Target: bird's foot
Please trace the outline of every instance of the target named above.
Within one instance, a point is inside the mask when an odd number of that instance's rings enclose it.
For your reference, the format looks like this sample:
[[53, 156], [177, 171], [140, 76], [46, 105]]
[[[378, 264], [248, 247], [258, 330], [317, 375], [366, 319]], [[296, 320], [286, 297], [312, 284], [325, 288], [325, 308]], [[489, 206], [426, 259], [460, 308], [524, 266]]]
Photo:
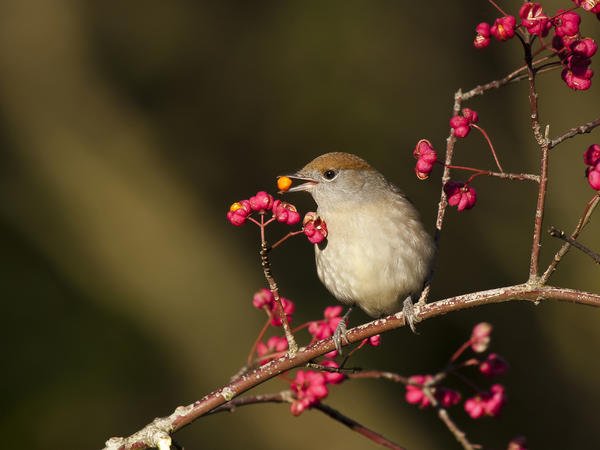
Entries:
[[[413, 333], [418, 334], [414, 325], [420, 321], [420, 320], [417, 316], [415, 311], [415, 307], [410, 296], [404, 300], [403, 304], [403, 308], [402, 310], [405, 321], [409, 326]], [[419, 305], [417, 303], [417, 308]]]
[[346, 312], [336, 327], [333, 334], [333, 340], [337, 351], [341, 356], [342, 352], [342, 339], [346, 340], [346, 344], [349, 344], [349, 340], [347, 336], [347, 324], [346, 322], [352, 310], [352, 306]]

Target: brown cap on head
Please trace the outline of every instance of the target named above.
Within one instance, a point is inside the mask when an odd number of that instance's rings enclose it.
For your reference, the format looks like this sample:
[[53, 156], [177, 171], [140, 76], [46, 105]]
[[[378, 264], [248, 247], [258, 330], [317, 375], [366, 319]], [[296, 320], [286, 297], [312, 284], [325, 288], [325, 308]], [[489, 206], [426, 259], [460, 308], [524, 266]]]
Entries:
[[307, 164], [300, 172], [315, 170], [321, 172], [325, 170], [334, 168], [337, 169], [374, 170], [365, 160], [353, 154], [342, 152], [331, 152], [319, 156]]

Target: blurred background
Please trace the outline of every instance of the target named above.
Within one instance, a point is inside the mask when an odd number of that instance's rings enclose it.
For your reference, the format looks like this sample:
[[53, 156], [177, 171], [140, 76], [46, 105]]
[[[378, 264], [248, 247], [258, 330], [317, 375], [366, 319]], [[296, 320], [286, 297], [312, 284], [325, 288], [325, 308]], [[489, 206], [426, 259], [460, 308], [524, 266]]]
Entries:
[[[520, 65], [519, 43], [494, 43], [482, 52], [471, 47], [475, 24], [498, 16], [485, 0], [448, 2], [350, 1], [315, 2], [151, 0], [139, 1], [3, 0], [0, 12], [0, 226], [3, 305], [0, 433], [6, 448], [53, 449], [100, 448], [110, 436], [131, 434], [154, 418], [193, 401], [227, 381], [241, 366], [264, 318], [251, 305], [252, 294], [264, 285], [257, 252], [257, 229], [231, 227], [224, 218], [229, 204], [263, 189], [274, 191], [276, 175], [300, 168], [319, 153], [336, 150], [358, 153], [407, 191], [432, 231], [439, 193], [438, 170], [427, 183], [415, 180], [412, 150], [417, 140], [426, 137], [443, 150], [454, 91], [501, 77]], [[526, 435], [532, 448], [596, 449], [599, 445], [600, 312], [591, 308], [549, 302], [538, 305], [516, 302], [460, 312], [420, 323], [418, 336], [403, 329], [384, 335], [382, 347], [357, 354], [354, 365], [408, 374], [436, 372], [469, 334], [473, 325], [484, 320], [495, 325], [492, 347], [512, 364], [505, 378], [510, 400], [500, 420], [471, 421], [459, 406], [451, 413], [473, 441], [500, 450], [516, 434]], [[533, 184], [479, 178], [475, 184], [480, 201], [471, 212], [448, 212], [432, 299], [526, 280], [536, 191]], [[260, 405], [200, 420], [174, 436], [186, 449], [281, 449], [327, 448], [344, 450], [374, 448], [374, 444], [314, 411], [292, 418], [286, 405]], [[403, 402], [404, 388], [380, 381], [356, 381], [334, 388], [327, 403], [410, 449], [459, 448], [431, 410], [422, 411]], [[529, 129], [526, 85], [516, 84], [470, 102], [493, 140], [507, 171], [537, 171], [538, 157]], [[546, 223], [570, 231], [593, 193], [583, 177], [582, 151], [599, 139], [598, 130], [553, 149]], [[316, 278], [311, 245], [299, 238], [273, 253], [273, 268], [283, 294], [296, 302], [295, 324], [320, 317], [324, 306], [334, 302]], [[599, 78], [588, 93], [568, 90], [556, 71], [539, 79], [541, 120], [551, 124], [551, 136], [599, 116]], [[600, 292], [600, 268], [574, 251], [565, 258], [551, 283]], [[491, 169], [493, 162], [481, 136], [474, 133], [457, 145], [456, 163]], [[583, 34], [600, 39], [600, 25], [593, 15], [583, 14]], [[597, 215], [580, 240], [600, 250]], [[545, 268], [560, 243], [544, 235], [542, 263]], [[292, 198], [303, 211], [315, 208], [307, 195]], [[543, 3], [550, 12], [572, 4], [565, 0]], [[273, 392], [287, 387], [275, 379], [262, 389]], [[521, 2], [502, 2], [515, 15]], [[285, 232], [284, 227], [273, 227], [272, 240]], [[353, 324], [367, 320], [357, 312]]]

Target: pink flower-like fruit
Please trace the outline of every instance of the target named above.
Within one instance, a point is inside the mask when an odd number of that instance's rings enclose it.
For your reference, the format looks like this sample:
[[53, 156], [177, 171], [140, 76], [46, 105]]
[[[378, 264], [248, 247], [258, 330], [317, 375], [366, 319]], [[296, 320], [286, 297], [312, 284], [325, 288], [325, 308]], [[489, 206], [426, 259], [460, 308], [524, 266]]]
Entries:
[[475, 29], [476, 33], [473, 44], [475, 48], [480, 49], [487, 47], [491, 43], [490, 34], [490, 26], [487, 22], [479, 23]]
[[487, 350], [491, 339], [492, 325], [486, 322], [481, 322], [474, 327], [470, 338], [470, 344], [473, 351], [477, 353], [481, 353]]
[[229, 209], [226, 216], [230, 223], [235, 226], [239, 226], [243, 225], [246, 221], [247, 217], [252, 213], [252, 209], [248, 200], [242, 200], [232, 204]]
[[[265, 355], [284, 352], [288, 349], [288, 342], [286, 338], [281, 336], [273, 336], [268, 339], [266, 343], [260, 342], [257, 344], [256, 351], [258, 356], [261, 357]], [[270, 361], [270, 360], [274, 359], [274, 355], [260, 360], [260, 364], [263, 365]]]
[[296, 397], [291, 406], [291, 411], [293, 415], [299, 415], [305, 410], [316, 404], [328, 395], [325, 376], [321, 373], [309, 370], [305, 371], [299, 370], [296, 375], [290, 386]]
[[326, 224], [317, 214], [313, 212], [308, 212], [305, 216], [303, 220], [303, 232], [307, 237], [310, 242], [314, 244], [318, 244], [325, 240], [327, 236], [327, 228]]
[[260, 191], [254, 196], [250, 197], [249, 202], [251, 207], [253, 211], [264, 211], [271, 210], [274, 200], [271, 195], [264, 191]]
[[526, 2], [520, 7], [519, 15], [521, 19], [521, 23], [531, 35], [546, 36], [552, 25], [549, 17], [544, 12], [542, 6], [538, 3]]
[[300, 221], [300, 215], [297, 211], [296, 207], [290, 203], [279, 201], [281, 200], [275, 200], [272, 207], [273, 215], [277, 221], [289, 225], [294, 225]]
[[509, 366], [506, 360], [505, 360], [500, 356], [495, 353], [490, 353], [485, 360], [480, 363], [479, 368], [480, 372], [485, 375], [491, 377], [495, 376], [502, 375], [508, 371]]
[[573, 0], [574, 3], [578, 6], [585, 10], [590, 12], [596, 14], [600, 13], [600, 0]]
[[557, 13], [552, 22], [555, 28], [555, 34], [560, 37], [565, 36], [573, 36], [579, 33], [579, 28], [581, 20], [580, 16], [575, 12], [559, 9]]
[[474, 188], [461, 182], [457, 182], [450, 180], [444, 186], [444, 192], [445, 192], [450, 206], [456, 206], [459, 212], [460, 211], [471, 209], [476, 204], [477, 198], [476, 192]]
[[496, 19], [493, 25], [490, 30], [491, 34], [497, 39], [501, 41], [505, 41], [514, 37], [515, 31], [516, 20], [514, 16], [509, 15]]
[[600, 161], [594, 166], [590, 166], [586, 171], [586, 176], [591, 187], [595, 190], [600, 191]]
[[457, 115], [452, 117], [449, 122], [455, 136], [459, 138], [465, 138], [469, 133], [471, 128], [471, 124], [478, 123], [478, 116], [477, 112], [469, 108], [465, 108], [461, 111], [461, 115]]
[[325, 309], [324, 314], [324, 319], [310, 322], [308, 328], [308, 332], [316, 339], [326, 339], [332, 336], [337, 326], [341, 320], [341, 315], [343, 308], [340, 306], [330, 306]]
[[494, 417], [498, 416], [506, 402], [506, 397], [504, 387], [498, 383], [491, 386], [491, 387], [489, 392], [484, 392], [477, 395], [466, 400], [464, 404], [465, 411], [468, 413], [471, 418], [476, 419], [486, 416]]
[[591, 79], [593, 76], [593, 71], [588, 67], [591, 62], [589, 58], [584, 58], [573, 55], [567, 58], [567, 65], [562, 71], [561, 76], [567, 86], [574, 90], [588, 90], [591, 86]]
[[433, 168], [433, 167], [437, 160], [437, 153], [429, 141], [425, 139], [422, 139], [417, 142], [413, 154], [417, 161], [415, 168], [415, 172], [418, 178], [422, 180], [427, 179]]
[[409, 378], [409, 382], [406, 386], [405, 400], [410, 404], [419, 405], [420, 408], [424, 408], [430, 405], [430, 401], [423, 391], [423, 385], [431, 381], [434, 378], [430, 375], [414, 375]]
[[[339, 372], [333, 372], [323, 371], [324, 378], [327, 384], [339, 384], [344, 381], [346, 377], [343, 373]], [[328, 360], [322, 362], [321, 365], [325, 366], [330, 368], [339, 369], [339, 365], [334, 361]]]
[[[264, 309], [266, 308], [271, 318], [271, 325], [276, 326], [281, 326], [282, 324], [278, 311], [277, 303], [273, 294], [269, 289], [263, 288], [254, 294], [252, 303], [255, 308]], [[295, 310], [295, 304], [290, 300], [284, 297], [280, 297], [284, 313], [286, 314], [287, 319], [291, 322], [293, 313]]]
[[587, 165], [593, 166], [600, 162], [600, 144], [591, 144], [586, 150], [583, 155], [584, 163]]

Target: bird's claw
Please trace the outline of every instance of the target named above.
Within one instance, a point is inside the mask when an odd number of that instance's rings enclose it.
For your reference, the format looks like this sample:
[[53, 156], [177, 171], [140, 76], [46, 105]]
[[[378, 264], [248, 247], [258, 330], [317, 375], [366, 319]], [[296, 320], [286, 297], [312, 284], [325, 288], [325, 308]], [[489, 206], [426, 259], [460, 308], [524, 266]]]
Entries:
[[407, 297], [404, 301], [402, 310], [405, 321], [409, 326], [413, 333], [418, 334], [416, 330], [415, 324], [421, 320], [417, 316], [415, 311], [415, 307], [412, 301], [411, 297]]
[[338, 324], [335, 329], [333, 335], [333, 340], [337, 351], [341, 356], [342, 352], [342, 339], [346, 340], [346, 344], [349, 344], [349, 340], [347, 336], [347, 327], [345, 318], [343, 318]]

